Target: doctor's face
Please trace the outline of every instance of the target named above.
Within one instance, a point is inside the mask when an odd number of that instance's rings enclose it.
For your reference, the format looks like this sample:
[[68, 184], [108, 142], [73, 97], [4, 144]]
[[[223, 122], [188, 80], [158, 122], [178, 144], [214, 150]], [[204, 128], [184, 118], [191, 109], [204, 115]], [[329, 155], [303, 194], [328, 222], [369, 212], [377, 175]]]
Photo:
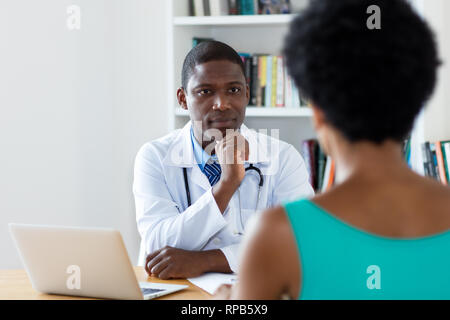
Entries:
[[187, 84], [187, 89], [180, 88], [177, 93], [178, 101], [182, 108], [189, 110], [190, 117], [194, 125], [194, 133], [197, 140], [210, 141], [218, 137], [210, 134], [219, 130], [224, 138], [227, 129], [239, 129], [243, 122], [245, 117], [245, 109], [249, 101], [249, 90], [244, 73], [239, 65], [227, 60], [221, 60], [219, 61], [212, 61], [197, 65]]

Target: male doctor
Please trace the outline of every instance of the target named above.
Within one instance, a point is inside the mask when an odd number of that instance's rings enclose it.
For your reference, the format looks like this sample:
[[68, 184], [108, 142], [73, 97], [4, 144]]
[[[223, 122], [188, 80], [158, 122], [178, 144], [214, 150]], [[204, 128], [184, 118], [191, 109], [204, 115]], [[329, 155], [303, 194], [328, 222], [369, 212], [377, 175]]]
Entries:
[[177, 91], [178, 102], [182, 108], [188, 110], [191, 120], [185, 126], [161, 138], [143, 145], [136, 156], [133, 189], [136, 207], [137, 224], [147, 256], [145, 266], [147, 273], [162, 279], [195, 277], [207, 272], [237, 272], [239, 263], [239, 247], [249, 218], [265, 209], [296, 198], [313, 196], [313, 191], [303, 159], [293, 146], [272, 137], [250, 130], [243, 124], [246, 107], [249, 102], [249, 87], [246, 81], [243, 62], [235, 50], [223, 43], [215, 41], [201, 42], [186, 55], [182, 70], [182, 86]]

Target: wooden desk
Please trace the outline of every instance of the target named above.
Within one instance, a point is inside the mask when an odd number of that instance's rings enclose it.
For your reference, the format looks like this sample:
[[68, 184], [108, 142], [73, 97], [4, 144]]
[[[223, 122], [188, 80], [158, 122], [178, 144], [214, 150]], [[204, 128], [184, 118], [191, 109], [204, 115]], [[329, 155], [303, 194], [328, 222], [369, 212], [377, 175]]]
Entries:
[[[27, 274], [25, 270], [0, 270], [0, 300], [73, 300], [88, 299], [93, 300], [90, 298], [74, 297], [70, 296], [54, 295], [45, 294], [35, 291], [32, 287]], [[138, 281], [159, 282], [157, 283], [179, 284], [188, 285], [189, 287], [181, 291], [177, 292], [158, 298], [158, 300], [203, 300], [210, 299], [211, 295], [205, 291], [194, 285], [187, 280], [162, 280], [152, 277], [148, 277], [143, 267], [134, 267], [134, 268]]]

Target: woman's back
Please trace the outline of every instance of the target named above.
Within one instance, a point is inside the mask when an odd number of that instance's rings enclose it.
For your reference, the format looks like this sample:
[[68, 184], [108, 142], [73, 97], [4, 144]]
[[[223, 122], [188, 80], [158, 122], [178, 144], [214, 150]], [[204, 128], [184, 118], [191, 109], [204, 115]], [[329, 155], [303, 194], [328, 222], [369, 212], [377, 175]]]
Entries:
[[334, 190], [311, 200], [302, 200], [286, 204], [285, 209], [292, 226], [300, 257], [301, 281], [300, 298], [305, 299], [450, 299], [450, 256], [450, 190], [428, 179], [422, 178], [409, 171], [397, 168], [396, 172], [387, 172], [379, 174], [355, 175]]

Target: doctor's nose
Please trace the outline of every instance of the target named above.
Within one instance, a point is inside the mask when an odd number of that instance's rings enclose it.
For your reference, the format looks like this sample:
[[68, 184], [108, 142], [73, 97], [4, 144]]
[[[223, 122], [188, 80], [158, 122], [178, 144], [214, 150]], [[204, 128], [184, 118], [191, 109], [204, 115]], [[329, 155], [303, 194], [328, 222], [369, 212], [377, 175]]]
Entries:
[[228, 100], [224, 97], [218, 96], [215, 100], [213, 106], [212, 105], [213, 110], [225, 111], [226, 110], [230, 108], [231, 108], [231, 106]]

